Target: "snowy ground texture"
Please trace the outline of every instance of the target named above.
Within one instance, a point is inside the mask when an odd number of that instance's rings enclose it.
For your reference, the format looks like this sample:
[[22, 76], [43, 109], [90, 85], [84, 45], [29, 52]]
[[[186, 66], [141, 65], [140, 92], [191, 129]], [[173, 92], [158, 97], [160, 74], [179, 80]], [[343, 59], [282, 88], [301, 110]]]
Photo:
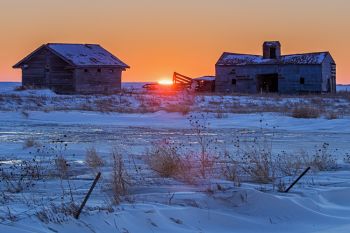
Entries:
[[[339, 87], [340, 93], [332, 96], [280, 96], [276, 95], [236, 96], [194, 95], [190, 93], [175, 94], [167, 91], [159, 93], [144, 93], [140, 88], [141, 84], [125, 84], [123, 94], [107, 96], [59, 96], [48, 90], [35, 90], [13, 91], [19, 83], [2, 83], [0, 87], [0, 232], [121, 232], [125, 233], [152, 232], [318, 232], [350, 232], [350, 99], [348, 86]], [[146, 158], [155, 147], [163, 143], [187, 157], [185, 174], [165, 177], [152, 169]], [[112, 154], [120, 155], [125, 169], [120, 169], [128, 187], [127, 192], [116, 200], [113, 189], [114, 165]], [[90, 186], [97, 171], [101, 169], [102, 175], [78, 221], [71, 216], [69, 204], [79, 205]], [[269, 168], [267, 181], [256, 180], [264, 174], [253, 176], [247, 162], [252, 161], [247, 151], [263, 154], [261, 164]], [[104, 162], [99, 168], [90, 168], [86, 162], [86, 150], [95, 149]], [[197, 154], [202, 150], [202, 139], [206, 153], [213, 155], [202, 176]], [[279, 192], [284, 189], [310, 164], [311, 169], [289, 193]], [[300, 106], [319, 111], [306, 118], [294, 115], [294, 110]], [[229, 177], [227, 171], [240, 177]]]

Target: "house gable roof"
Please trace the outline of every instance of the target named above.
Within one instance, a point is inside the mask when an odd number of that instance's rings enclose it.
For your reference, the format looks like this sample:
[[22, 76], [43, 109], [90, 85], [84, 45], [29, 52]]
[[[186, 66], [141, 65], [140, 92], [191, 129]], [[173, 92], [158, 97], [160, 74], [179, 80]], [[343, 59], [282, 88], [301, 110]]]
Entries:
[[131, 68], [115, 56], [106, 50], [101, 46], [97, 44], [70, 44], [48, 43], [50, 44], [43, 45], [30, 54], [12, 67], [16, 68], [20, 68], [23, 63], [27, 61], [33, 56], [41, 49], [45, 48], [58, 56], [69, 64], [75, 67], [87, 67], [96, 66], [100, 67], [105, 66], [127, 68]]
[[260, 65], [264, 64], [279, 65], [287, 65], [291, 64], [298, 65], [318, 65], [322, 63], [329, 53], [330, 52], [320, 52], [312, 53], [298, 54], [284, 55], [277, 59], [264, 59], [263, 56], [248, 54], [244, 54], [230, 53], [224, 52], [215, 65], [224, 66], [235, 65], [239, 66], [248, 65]]

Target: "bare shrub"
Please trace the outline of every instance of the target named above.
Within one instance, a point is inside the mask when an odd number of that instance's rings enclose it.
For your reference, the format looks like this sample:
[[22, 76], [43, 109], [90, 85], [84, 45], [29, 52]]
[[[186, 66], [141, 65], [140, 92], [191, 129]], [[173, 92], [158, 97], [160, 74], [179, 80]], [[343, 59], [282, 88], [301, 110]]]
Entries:
[[345, 163], [350, 163], [350, 153], [346, 153], [343, 160]]
[[113, 149], [112, 152], [112, 163], [111, 184], [113, 197], [113, 201], [117, 204], [121, 202], [121, 197], [128, 194], [128, 190], [131, 183], [130, 178], [125, 167], [124, 162], [122, 156], [123, 155], [116, 150], [118, 149]]
[[297, 118], [319, 118], [320, 116], [320, 110], [316, 108], [307, 106], [299, 106], [295, 108], [294, 108], [291, 113], [292, 117]]
[[204, 179], [209, 174], [213, 172], [213, 168], [215, 163], [217, 159], [215, 152], [212, 147], [216, 141], [208, 136], [209, 126], [207, 115], [203, 114], [193, 115], [189, 116], [189, 121], [193, 134], [197, 141], [200, 147], [199, 155], [197, 156], [200, 164], [200, 173]]
[[21, 113], [24, 118], [29, 118], [29, 113], [27, 111], [23, 110], [22, 109]]
[[176, 147], [172, 145], [167, 139], [154, 143], [151, 149], [148, 151], [146, 160], [151, 169], [155, 171], [161, 175], [159, 176], [166, 177], [176, 177], [181, 170], [181, 161], [182, 163], [181, 157], [178, 152]]
[[60, 178], [64, 179], [68, 177], [69, 167], [70, 166], [65, 158], [61, 155], [60, 155], [54, 160], [54, 164], [56, 169], [57, 174]]
[[98, 111], [103, 112], [101, 113], [106, 113], [115, 111], [115, 110], [112, 98], [97, 98], [99, 99], [95, 99], [94, 103]]
[[40, 221], [46, 224], [51, 223], [61, 224], [67, 221], [68, 221], [70, 216], [75, 216], [79, 207], [73, 203], [64, 204], [58, 205], [50, 202], [49, 206], [46, 206], [36, 212], [35, 215]]
[[0, 163], [0, 177], [7, 191], [11, 193], [17, 193], [21, 192], [26, 189], [32, 188], [35, 184], [35, 180], [40, 179], [42, 170], [43, 170], [41, 165], [39, 161], [35, 158], [27, 161], [13, 161], [8, 165]]
[[284, 183], [283, 179], [280, 179], [278, 183], [277, 184], [277, 191], [280, 192], [285, 192], [286, 188], [287, 187], [285, 181]]
[[329, 144], [327, 143], [323, 143], [321, 147], [316, 149], [316, 151], [312, 158], [311, 162], [311, 166], [315, 168], [320, 171], [324, 171], [333, 170], [337, 168], [337, 161], [335, 157], [329, 150]]
[[238, 186], [238, 188], [241, 184], [241, 179], [240, 175], [241, 171], [241, 167], [238, 160], [234, 159], [234, 157], [227, 151], [225, 151], [224, 154], [224, 158], [225, 160], [222, 166], [222, 171], [223, 175], [226, 179], [231, 181], [234, 182], [235, 186]]
[[268, 183], [274, 181], [275, 177], [275, 170], [274, 163], [272, 155], [272, 150], [266, 139], [260, 141], [256, 138], [254, 141], [253, 145], [247, 147], [247, 149], [243, 150], [242, 159], [243, 164], [242, 169], [250, 176], [253, 181], [260, 183]]
[[87, 165], [95, 171], [99, 170], [100, 168], [104, 166], [105, 162], [104, 161], [101, 157], [97, 152], [95, 148], [93, 147], [86, 149], [86, 154], [85, 161]]
[[30, 137], [31, 138], [27, 138], [24, 143], [23, 147], [24, 149], [33, 147], [37, 147], [40, 146], [40, 143], [35, 140], [34, 138]]
[[[66, 205], [65, 200], [66, 196], [70, 197], [69, 198], [69, 203], [73, 205], [74, 204], [74, 200], [73, 191], [70, 180], [70, 165], [67, 160], [62, 156], [64, 155], [58, 155], [54, 161], [54, 163], [58, 177], [60, 178], [60, 183], [62, 194], [61, 200], [62, 202], [62, 206], [65, 205]], [[64, 180], [67, 182], [68, 186], [68, 191], [64, 186]]]
[[339, 113], [335, 112], [336, 111], [332, 111], [330, 112], [326, 112], [325, 114], [325, 118], [329, 120], [337, 119], [341, 117], [340, 116]]
[[184, 146], [176, 146], [167, 139], [166, 139], [153, 143], [152, 147], [147, 151], [146, 162], [150, 167], [150, 168], [156, 172], [162, 177], [169, 178], [173, 178], [182, 181], [186, 183], [193, 184], [197, 182], [198, 174], [198, 168], [199, 163], [197, 154], [192, 152], [187, 152], [183, 154], [180, 153], [180, 149]]
[[282, 153], [277, 155], [275, 161], [276, 169], [282, 174], [280, 175], [292, 176], [296, 176], [302, 169], [306, 167], [308, 162], [304, 160], [306, 159], [306, 157], [305, 152], [301, 151], [300, 153], [293, 153], [291, 154], [284, 151], [282, 151]]

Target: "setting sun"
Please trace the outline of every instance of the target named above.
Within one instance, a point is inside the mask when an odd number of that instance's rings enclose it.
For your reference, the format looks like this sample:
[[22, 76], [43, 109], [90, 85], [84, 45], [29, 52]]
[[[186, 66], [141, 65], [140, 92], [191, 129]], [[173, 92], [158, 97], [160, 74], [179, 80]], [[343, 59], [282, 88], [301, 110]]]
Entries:
[[172, 85], [173, 84], [172, 80], [168, 79], [161, 79], [163, 80], [159, 80], [158, 83], [158, 84], [163, 85]]

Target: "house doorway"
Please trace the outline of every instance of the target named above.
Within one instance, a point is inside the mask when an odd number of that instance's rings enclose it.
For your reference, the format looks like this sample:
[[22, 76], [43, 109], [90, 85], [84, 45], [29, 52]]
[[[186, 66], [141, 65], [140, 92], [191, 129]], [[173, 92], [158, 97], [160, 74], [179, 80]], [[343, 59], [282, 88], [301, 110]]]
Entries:
[[257, 91], [259, 92], [263, 92], [267, 93], [272, 92], [278, 92], [278, 74], [276, 73], [272, 74], [257, 75]]

